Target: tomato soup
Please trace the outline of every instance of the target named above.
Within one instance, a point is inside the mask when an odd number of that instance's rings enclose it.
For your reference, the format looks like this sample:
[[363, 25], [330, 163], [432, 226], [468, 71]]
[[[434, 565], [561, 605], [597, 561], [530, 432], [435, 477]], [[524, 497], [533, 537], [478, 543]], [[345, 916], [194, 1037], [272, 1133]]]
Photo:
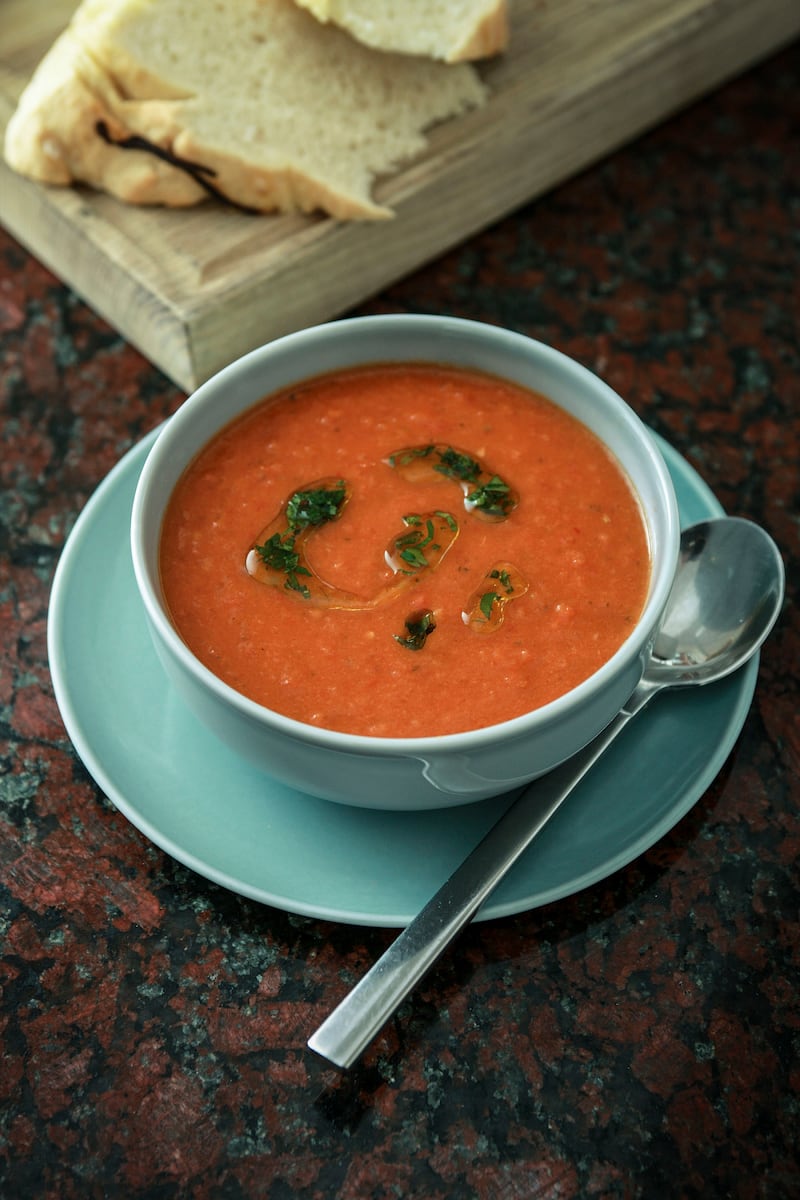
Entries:
[[299, 721], [334, 730], [385, 737], [442, 735], [487, 726], [529, 712], [573, 688], [608, 660], [634, 628], [646, 600], [650, 571], [648, 539], [637, 497], [620, 466], [591, 431], [544, 397], [492, 376], [445, 366], [386, 364], [323, 375], [264, 400], [223, 429], [197, 456], [175, 488], [162, 527], [160, 562], [163, 590], [174, 625], [193, 653], [226, 683], [259, 703]]

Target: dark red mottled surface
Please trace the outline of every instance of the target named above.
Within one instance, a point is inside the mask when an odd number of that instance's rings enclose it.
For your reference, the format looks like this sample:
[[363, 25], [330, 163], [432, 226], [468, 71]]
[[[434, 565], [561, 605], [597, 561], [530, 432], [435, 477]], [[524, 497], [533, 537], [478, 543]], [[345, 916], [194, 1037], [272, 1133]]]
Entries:
[[787, 1198], [800, 1196], [800, 941], [799, 626], [795, 601], [800, 561], [800, 47], [794, 47], [380, 296], [360, 311], [439, 311], [502, 323], [553, 343], [601, 374], [696, 467], [729, 511], [765, 524], [786, 554], [790, 604], [764, 652], [755, 702], [728, 764], [695, 809], [650, 852], [603, 883], [544, 909], [470, 928], [348, 1078], [308, 1055], [305, 1038], [390, 939], [390, 933], [291, 916], [232, 895], [177, 864], [147, 842], [101, 795], [70, 748], [54, 701], [46, 655], [47, 592], [65, 538], [90, 493], [120, 455], [181, 402], [178, 391], [5, 234], [0, 233], [2, 472], [0, 704], [0, 1196], [60, 1200], [89, 1197], [412, 1197], [503, 1200], [657, 1197]]

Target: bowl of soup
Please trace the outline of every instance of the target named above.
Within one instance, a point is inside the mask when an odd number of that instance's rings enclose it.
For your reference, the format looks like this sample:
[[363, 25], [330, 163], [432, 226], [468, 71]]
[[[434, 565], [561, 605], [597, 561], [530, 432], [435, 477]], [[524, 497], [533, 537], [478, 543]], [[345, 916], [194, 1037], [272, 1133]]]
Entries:
[[151, 635], [169, 683], [211, 733], [271, 776], [304, 793], [362, 807], [412, 810], [460, 805], [507, 791], [552, 769], [592, 739], [620, 709], [638, 682], [676, 570], [679, 536], [677, 503], [668, 471], [649, 431], [622, 398], [585, 367], [538, 341], [503, 328], [452, 318], [400, 314], [342, 320], [291, 334], [245, 355], [201, 386], [164, 425], [145, 463], [132, 507], [131, 540], [135, 574]]

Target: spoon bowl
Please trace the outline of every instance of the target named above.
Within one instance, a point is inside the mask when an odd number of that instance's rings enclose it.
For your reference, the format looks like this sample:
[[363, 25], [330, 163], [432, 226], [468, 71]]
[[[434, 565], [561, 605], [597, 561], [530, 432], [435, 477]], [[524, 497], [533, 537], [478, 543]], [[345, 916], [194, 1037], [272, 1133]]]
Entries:
[[682, 533], [676, 574], [643, 677], [624, 707], [602, 732], [571, 759], [527, 787], [448, 880], [307, 1042], [310, 1048], [338, 1066], [352, 1066], [375, 1035], [469, 920], [629, 721], [658, 693], [666, 688], [709, 684], [726, 676], [750, 659], [765, 641], [781, 610], [785, 586], [784, 567], [779, 551], [767, 533], [754, 523], [738, 518], [721, 518], [696, 524]]
[[740, 518], [725, 518], [696, 524], [682, 533], [677, 573], [644, 677], [670, 686], [707, 683], [721, 678], [739, 668], [763, 642], [778, 616], [784, 593], [784, 567], [776, 544], [757, 524]]

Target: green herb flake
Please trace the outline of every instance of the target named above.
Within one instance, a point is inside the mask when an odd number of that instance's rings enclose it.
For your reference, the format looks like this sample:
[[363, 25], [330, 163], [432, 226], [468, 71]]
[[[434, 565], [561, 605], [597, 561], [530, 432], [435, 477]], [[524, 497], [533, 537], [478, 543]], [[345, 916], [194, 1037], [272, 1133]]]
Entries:
[[428, 637], [436, 628], [432, 611], [428, 609], [411, 613], [404, 623], [406, 631], [405, 635], [393, 634], [394, 639], [403, 647], [414, 651], [421, 650], [424, 646]]
[[317, 527], [337, 519], [347, 498], [347, 491], [345, 481], [341, 480], [332, 487], [325, 486], [293, 492], [286, 505], [286, 515], [289, 526], [293, 530]]
[[425, 554], [418, 546], [412, 545], [406, 545], [400, 551], [400, 558], [416, 571], [426, 568], [428, 564]]
[[440, 463], [433, 468], [450, 478], [454, 478], [462, 481], [469, 482], [477, 480], [481, 472], [480, 463], [469, 455], [458, 451], [449, 446], [440, 452]]
[[458, 535], [458, 525], [451, 515], [443, 512], [421, 514], [411, 513], [402, 517], [406, 530], [393, 538], [385, 553], [386, 561], [393, 571], [408, 575], [413, 575], [438, 565]]
[[465, 509], [486, 520], [493, 521], [505, 520], [519, 504], [519, 497], [515, 490], [500, 476], [489, 471], [478, 458], [447, 443], [435, 443], [414, 447], [408, 447], [392, 453], [383, 461], [403, 472], [410, 481], [419, 482], [439, 476], [456, 482], [463, 488]]
[[527, 581], [513, 564], [500, 562], [487, 571], [480, 587], [471, 595], [466, 606], [462, 611], [462, 619], [469, 628], [478, 633], [494, 632], [502, 626], [505, 616], [505, 610], [508, 603], [525, 595], [530, 588]]
[[494, 475], [466, 495], [466, 502], [471, 508], [475, 508], [488, 513], [499, 514], [505, 514], [515, 506], [510, 487], [498, 475]]
[[504, 569], [493, 569], [489, 574], [489, 578], [498, 580], [508, 596], [514, 592], [514, 587], [508, 570]]
[[293, 534], [289, 532], [283, 536], [276, 532], [265, 543], [256, 545], [255, 549], [265, 566], [269, 569], [286, 575], [285, 587], [289, 590], [297, 591], [306, 598], [310, 597], [310, 591], [306, 585], [302, 583], [298, 576], [310, 576], [310, 571], [301, 564], [300, 556], [295, 547], [295, 540]]
[[480, 610], [486, 621], [490, 620], [493, 606], [500, 598], [497, 592], [491, 591], [485, 593], [481, 596], [479, 604]]

